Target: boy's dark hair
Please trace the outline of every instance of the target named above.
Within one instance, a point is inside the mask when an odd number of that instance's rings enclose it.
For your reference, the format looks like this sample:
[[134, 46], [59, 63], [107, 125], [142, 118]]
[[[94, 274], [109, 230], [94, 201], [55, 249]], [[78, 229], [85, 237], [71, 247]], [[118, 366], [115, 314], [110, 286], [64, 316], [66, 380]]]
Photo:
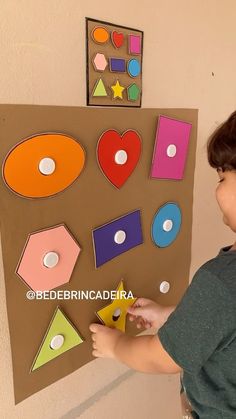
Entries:
[[208, 161], [211, 167], [223, 170], [221, 171], [230, 170], [228, 171], [236, 170], [236, 110], [230, 116], [223, 124], [215, 130], [208, 140], [207, 147]]

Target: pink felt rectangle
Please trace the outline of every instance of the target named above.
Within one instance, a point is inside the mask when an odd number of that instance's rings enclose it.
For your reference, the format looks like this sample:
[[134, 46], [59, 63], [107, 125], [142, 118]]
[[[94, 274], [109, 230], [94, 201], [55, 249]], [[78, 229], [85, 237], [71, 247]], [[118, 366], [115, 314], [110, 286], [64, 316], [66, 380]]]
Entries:
[[[152, 163], [151, 172], [151, 178], [172, 179], [179, 180], [183, 178], [185, 165], [186, 161], [189, 141], [192, 124], [190, 123], [174, 119], [161, 115], [158, 122]], [[167, 153], [167, 147], [172, 144], [176, 146], [176, 155], [173, 157], [169, 157]]]
[[141, 52], [141, 37], [138, 35], [129, 35], [129, 50], [131, 54], [140, 54]]

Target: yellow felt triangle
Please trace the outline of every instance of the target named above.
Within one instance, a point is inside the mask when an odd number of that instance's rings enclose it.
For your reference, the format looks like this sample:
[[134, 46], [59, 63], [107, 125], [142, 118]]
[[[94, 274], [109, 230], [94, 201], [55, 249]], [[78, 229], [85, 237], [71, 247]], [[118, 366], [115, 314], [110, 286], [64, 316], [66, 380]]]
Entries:
[[[83, 340], [75, 328], [58, 306], [51, 321], [48, 328], [43, 341], [39, 349], [32, 366], [31, 371], [33, 371], [70, 349], [78, 345], [83, 342]], [[58, 335], [62, 335], [64, 339], [64, 343], [62, 345], [59, 349], [52, 349], [50, 345], [53, 338]]]

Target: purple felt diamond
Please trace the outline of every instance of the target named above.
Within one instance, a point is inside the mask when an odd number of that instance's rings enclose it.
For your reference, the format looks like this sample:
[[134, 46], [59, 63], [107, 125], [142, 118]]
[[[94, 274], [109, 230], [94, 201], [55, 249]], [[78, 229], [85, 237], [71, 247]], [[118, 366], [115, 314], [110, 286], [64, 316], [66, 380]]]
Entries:
[[93, 238], [95, 253], [95, 257], [96, 267], [98, 267], [110, 260], [123, 253], [143, 243], [142, 231], [141, 224], [141, 215], [140, 210], [136, 210], [109, 223], [101, 226], [94, 230], [93, 231]]

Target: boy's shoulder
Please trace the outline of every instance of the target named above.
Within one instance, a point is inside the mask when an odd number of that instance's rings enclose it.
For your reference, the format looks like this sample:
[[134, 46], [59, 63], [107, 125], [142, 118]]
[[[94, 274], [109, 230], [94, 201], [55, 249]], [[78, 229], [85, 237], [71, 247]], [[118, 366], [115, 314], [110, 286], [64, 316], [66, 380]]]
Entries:
[[221, 249], [220, 250], [217, 256], [211, 259], [206, 262], [199, 268], [198, 272], [202, 272], [206, 271], [212, 275], [212, 277], [217, 277], [224, 285], [230, 292], [232, 296], [236, 297], [236, 251], [229, 249], [233, 246], [228, 246]]
[[200, 268], [201, 269], [205, 269], [212, 272], [214, 274], [218, 276], [219, 275], [223, 273], [224, 275], [224, 272], [222, 272], [222, 267], [224, 268], [229, 267], [229, 269], [233, 269], [234, 271], [236, 264], [236, 250], [230, 250], [232, 246], [228, 246], [221, 248], [218, 254], [213, 258], [204, 263]]

